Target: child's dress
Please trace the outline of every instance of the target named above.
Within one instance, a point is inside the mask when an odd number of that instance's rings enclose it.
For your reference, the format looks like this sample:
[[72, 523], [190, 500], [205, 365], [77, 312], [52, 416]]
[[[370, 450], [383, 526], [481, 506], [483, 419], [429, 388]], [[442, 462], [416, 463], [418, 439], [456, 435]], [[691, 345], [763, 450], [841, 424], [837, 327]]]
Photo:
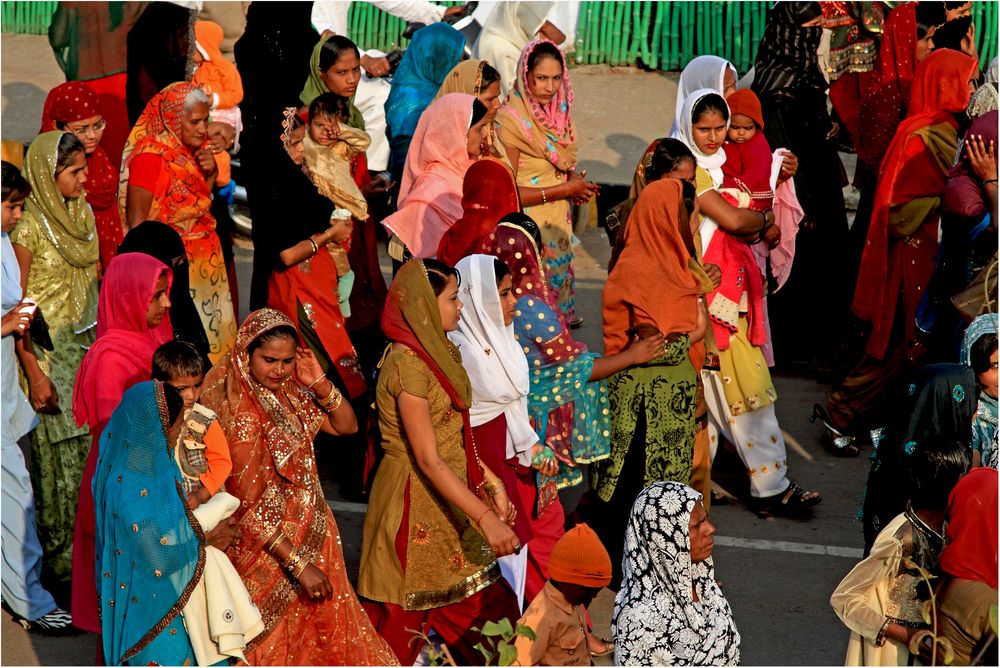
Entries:
[[[210, 120], [230, 124], [235, 130], [236, 140], [234, 144], [234, 152], [238, 152], [238, 140], [242, 125], [239, 106], [244, 94], [241, 77], [235, 65], [224, 58], [221, 51], [224, 32], [220, 25], [210, 21], [197, 21], [195, 25], [196, 47], [204, 61], [197, 69], [190, 81], [202, 88], [210, 98]], [[229, 182], [231, 177], [230, 156], [226, 151], [214, 155], [218, 169], [216, 183], [217, 187], [225, 187]]]

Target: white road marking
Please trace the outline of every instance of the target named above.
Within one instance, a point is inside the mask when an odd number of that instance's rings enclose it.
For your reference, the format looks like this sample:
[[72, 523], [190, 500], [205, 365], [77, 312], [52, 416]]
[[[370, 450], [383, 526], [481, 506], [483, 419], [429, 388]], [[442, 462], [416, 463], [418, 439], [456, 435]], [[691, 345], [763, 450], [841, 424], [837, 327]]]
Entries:
[[[758, 539], [752, 539], [715, 535], [714, 539], [716, 544], [720, 546], [780, 552], [785, 552], [849, 558], [860, 560], [864, 551], [860, 549], [850, 547]], [[366, 504], [332, 500], [327, 499], [328, 504], [334, 512], [344, 513], [365, 514], [368, 508]]]

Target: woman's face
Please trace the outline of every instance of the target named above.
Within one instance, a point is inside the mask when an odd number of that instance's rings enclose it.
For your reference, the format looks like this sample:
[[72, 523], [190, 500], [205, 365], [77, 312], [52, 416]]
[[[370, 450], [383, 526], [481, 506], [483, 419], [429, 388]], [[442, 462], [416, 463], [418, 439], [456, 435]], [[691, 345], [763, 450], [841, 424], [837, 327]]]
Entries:
[[696, 164], [694, 160], [690, 158], [684, 158], [669, 172], [665, 174], [665, 178], [671, 178], [691, 183], [692, 185], [696, 185]]
[[200, 149], [204, 144], [207, 138], [207, 127], [209, 115], [209, 104], [200, 104], [185, 112], [183, 118], [181, 128], [181, 140], [184, 145], [193, 150]]
[[297, 165], [302, 165], [304, 154], [304, 148], [303, 144], [306, 131], [306, 126], [300, 126], [293, 130], [290, 137], [288, 149], [288, 153], [292, 160]]
[[692, 125], [692, 140], [700, 152], [706, 155], [712, 155], [718, 151], [725, 139], [727, 130], [726, 121], [721, 113], [715, 110], [710, 110], [703, 113]]
[[499, 81], [495, 81], [480, 92], [478, 98], [487, 109], [486, 120], [489, 123], [493, 122], [497, 113], [501, 106], [499, 98], [501, 91]]
[[713, 536], [716, 528], [708, 521], [707, 513], [701, 501], [698, 501], [690, 517], [689, 523], [690, 553], [692, 563], [702, 562], [711, 557], [714, 544]]
[[84, 187], [88, 177], [86, 158], [84, 151], [78, 151], [72, 164], [54, 176], [56, 187], [62, 196], [68, 199], [74, 199], [78, 197], [83, 193]]
[[150, 328], [154, 328], [160, 324], [166, 316], [171, 305], [168, 293], [168, 274], [164, 271], [158, 279], [151, 299], [147, 310], [146, 321]]
[[498, 290], [502, 308], [504, 325], [509, 326], [513, 324], [517, 301], [517, 297], [514, 292], [512, 284], [512, 276], [508, 274], [501, 279], [498, 285]]
[[978, 381], [984, 392], [989, 396], [995, 399], [998, 399], [998, 378], [1000, 378], [1000, 374], [998, 374], [998, 352], [995, 350], [990, 357], [990, 368], [984, 372], [978, 375]]
[[343, 97], [351, 97], [355, 94], [361, 75], [361, 65], [359, 56], [349, 49], [342, 53], [338, 60], [325, 72], [319, 71], [320, 77], [329, 91]]
[[737, 85], [736, 77], [731, 68], [726, 66], [723, 81], [723, 88], [722, 95], [725, 98], [737, 91], [736, 83]]
[[555, 57], [541, 57], [535, 64], [534, 69], [528, 72], [528, 86], [532, 94], [540, 104], [546, 104], [550, 102], [560, 89], [563, 78], [563, 66]]
[[484, 141], [484, 132], [487, 122], [487, 117], [485, 117], [469, 128], [467, 142], [467, 150], [470, 158], [475, 159], [479, 157], [481, 153], [481, 147]]
[[22, 218], [24, 203], [24, 199], [12, 200], [3, 201], [0, 210], [2, 226], [2, 232], [9, 233], [13, 231]]
[[296, 343], [291, 337], [281, 337], [281, 338], [265, 341], [250, 354], [250, 371], [255, 380], [268, 389], [277, 390], [294, 373], [295, 365]]
[[458, 283], [455, 276], [449, 276], [445, 287], [437, 298], [442, 325], [445, 332], [450, 332], [455, 331], [458, 327], [462, 307], [462, 303], [458, 297]]
[[934, 45], [933, 36], [937, 30], [937, 26], [929, 28], [924, 38], [916, 40], [915, 51], [915, 59], [917, 63], [921, 62], [934, 50]]
[[65, 124], [64, 130], [72, 133], [78, 137], [84, 145], [86, 154], [90, 155], [94, 152], [101, 142], [106, 125], [106, 122], [101, 114], [71, 122]]

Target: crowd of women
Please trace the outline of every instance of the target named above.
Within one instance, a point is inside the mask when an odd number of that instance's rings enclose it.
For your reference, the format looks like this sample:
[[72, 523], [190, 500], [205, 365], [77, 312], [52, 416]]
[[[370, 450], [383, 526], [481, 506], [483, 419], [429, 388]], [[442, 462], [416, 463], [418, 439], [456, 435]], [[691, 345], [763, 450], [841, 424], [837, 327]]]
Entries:
[[[854, 321], [865, 338], [864, 355], [814, 416], [824, 422], [831, 454], [856, 457], [866, 437], [876, 446], [862, 509], [868, 557], [840, 585], [831, 602], [855, 635], [848, 660], [879, 665], [930, 649], [912, 567], [945, 574], [936, 599], [949, 649], [966, 661], [990, 656], [988, 617], [997, 595], [996, 60], [982, 77], [968, 38], [968, 3], [910, 2], [872, 16], [862, 3], [780, 3], [772, 8], [751, 77], [715, 55], [692, 59], [681, 74], [673, 125], [639, 157], [629, 196], [606, 217], [612, 253], [602, 306], [604, 355], [577, 341], [572, 212], [598, 193], [579, 168], [570, 71], [544, 3], [498, 2], [476, 44], [444, 22], [420, 28], [398, 64], [384, 108], [388, 160], [373, 170], [365, 154], [374, 140], [354, 99], [362, 79], [388, 69], [388, 60], [363, 54], [347, 36], [313, 29], [309, 3], [251, 3], [229, 63], [220, 48], [225, 30], [172, 3], [151, 3], [127, 34], [127, 75], [64, 83], [51, 90], [22, 168], [3, 163], [3, 598], [24, 624], [57, 631], [71, 622], [40, 582], [72, 579], [72, 624], [101, 635], [98, 663], [412, 664], [430, 638], [460, 664], [481, 664], [484, 624], [518, 617], [547, 584], [549, 559], [566, 526], [587, 523], [613, 558], [613, 640], [618, 663], [737, 664], [741, 639], [711, 566], [711, 465], [720, 447], [734, 451], [745, 466], [750, 508], [760, 516], [809, 517], [822, 496], [791, 481], [770, 369], [774, 362], [850, 354], [849, 328], [801, 324]], [[337, 525], [320, 484], [316, 460], [326, 445], [344, 449], [342, 476], [367, 496], [359, 580], [349, 581]], [[229, 150], [238, 150], [253, 220], [252, 313], [237, 327], [238, 300], [224, 202], [232, 187]], [[848, 227], [837, 148], [856, 145], [863, 204]], [[587, 481], [588, 490], [568, 515], [558, 492]], [[379, 246], [386, 242], [395, 273], [388, 287], [379, 266]], [[823, 26], [834, 31], [825, 73], [819, 61]], [[28, 462], [17, 445], [31, 436]]]

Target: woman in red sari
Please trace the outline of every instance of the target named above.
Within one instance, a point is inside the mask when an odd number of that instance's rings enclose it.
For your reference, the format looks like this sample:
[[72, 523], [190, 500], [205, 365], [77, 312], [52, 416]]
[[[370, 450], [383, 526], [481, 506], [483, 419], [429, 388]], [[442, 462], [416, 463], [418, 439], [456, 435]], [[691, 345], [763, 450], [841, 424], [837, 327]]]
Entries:
[[100, 97], [88, 84], [76, 81], [70, 81], [57, 86], [50, 91], [43, 106], [40, 133], [58, 130], [74, 133], [84, 145], [87, 160], [88, 176], [86, 186], [87, 200], [94, 214], [99, 245], [101, 267], [106, 269], [123, 238], [123, 232], [117, 204], [118, 173], [102, 145], [107, 125]]
[[933, 53], [918, 66], [911, 88], [908, 116], [898, 129], [884, 159], [852, 306], [855, 316], [874, 325], [866, 345], [866, 355], [832, 395], [827, 405], [833, 427], [842, 432], [868, 426], [861, 423], [878, 410], [880, 396], [906, 366], [915, 362], [922, 354], [915, 322], [916, 312], [934, 269], [938, 246], [939, 206], [949, 168], [955, 161], [958, 139], [956, 114], [964, 112], [978, 76], [978, 63], [960, 52], [943, 49]]
[[240, 328], [234, 348], [206, 377], [201, 402], [216, 412], [230, 445], [233, 467], [226, 489], [243, 501], [235, 516], [243, 539], [229, 550], [229, 556], [262, 614], [265, 629], [245, 651], [250, 665], [397, 665], [396, 657], [372, 626], [348, 581], [338, 528], [320, 485], [312, 442], [320, 430], [333, 435], [351, 433], [358, 428], [352, 409], [330, 380], [326, 378], [311, 351], [297, 346], [298, 334], [287, 316], [270, 308], [252, 312]]
[[95, 513], [92, 484], [99, 452], [97, 445], [104, 428], [127, 389], [152, 377], [152, 357], [156, 347], [174, 337], [169, 315], [171, 273], [165, 264], [143, 253], [127, 253], [115, 257], [108, 266], [100, 292], [97, 321], [97, 338], [83, 359], [73, 389], [73, 414], [79, 426], [88, 425], [93, 441], [86, 463], [80, 488], [74, 537], [72, 592], [73, 624], [88, 631], [101, 632], [95, 578]]
[[210, 345], [209, 361], [216, 363], [232, 346], [236, 333], [236, 323], [225, 263], [215, 221], [210, 212], [211, 188], [216, 169], [213, 154], [205, 148], [209, 100], [202, 90], [191, 83], [172, 83], [150, 100], [131, 133], [124, 152], [118, 192], [120, 214], [127, 228], [131, 229], [146, 220], [158, 220], [171, 226], [181, 235], [189, 261], [190, 288]]

